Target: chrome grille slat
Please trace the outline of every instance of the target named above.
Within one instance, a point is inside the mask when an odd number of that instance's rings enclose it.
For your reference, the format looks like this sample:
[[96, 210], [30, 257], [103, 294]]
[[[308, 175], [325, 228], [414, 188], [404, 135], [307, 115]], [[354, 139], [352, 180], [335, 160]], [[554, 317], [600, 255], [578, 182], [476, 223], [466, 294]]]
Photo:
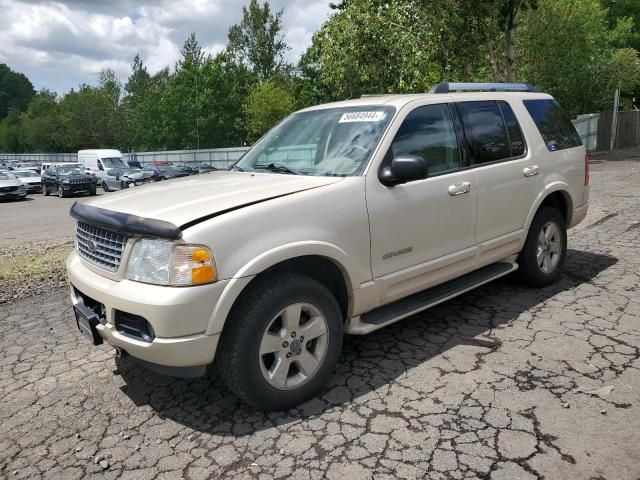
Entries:
[[77, 222], [76, 231], [75, 245], [78, 255], [93, 265], [110, 272], [115, 272], [119, 269], [123, 253], [128, 237], [123, 234], [98, 227], [81, 222]]

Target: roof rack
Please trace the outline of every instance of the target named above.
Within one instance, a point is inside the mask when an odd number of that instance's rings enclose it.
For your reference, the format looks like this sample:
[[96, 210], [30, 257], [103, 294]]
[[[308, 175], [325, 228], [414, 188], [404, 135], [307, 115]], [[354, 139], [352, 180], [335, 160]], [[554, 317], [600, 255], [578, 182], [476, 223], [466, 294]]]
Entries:
[[455, 91], [492, 91], [496, 92], [500, 91], [505, 92], [539, 92], [534, 86], [523, 83], [451, 83], [444, 82], [432, 87], [429, 93], [447, 93]]

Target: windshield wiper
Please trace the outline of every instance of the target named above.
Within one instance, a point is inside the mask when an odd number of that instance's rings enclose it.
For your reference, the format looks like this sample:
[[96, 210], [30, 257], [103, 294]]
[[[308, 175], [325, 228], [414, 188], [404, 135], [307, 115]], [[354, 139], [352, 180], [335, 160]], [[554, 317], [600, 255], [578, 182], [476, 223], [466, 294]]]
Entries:
[[229, 170], [235, 170], [243, 172], [244, 170], [244, 169], [240, 167], [236, 164], [234, 163], [229, 166]]
[[278, 173], [284, 173], [298, 175], [301, 173], [282, 164], [276, 163], [270, 163], [266, 165], [253, 165], [252, 168], [257, 169], [263, 169]]

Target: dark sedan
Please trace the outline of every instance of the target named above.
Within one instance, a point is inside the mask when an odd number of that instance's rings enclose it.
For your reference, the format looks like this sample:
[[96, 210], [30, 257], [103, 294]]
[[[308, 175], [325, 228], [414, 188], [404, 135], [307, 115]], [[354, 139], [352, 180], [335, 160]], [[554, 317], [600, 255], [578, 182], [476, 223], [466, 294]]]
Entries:
[[47, 168], [42, 178], [42, 192], [46, 197], [52, 192], [57, 193], [59, 197], [63, 198], [73, 194], [82, 193], [87, 193], [95, 196], [97, 181], [95, 177], [86, 173], [81, 167], [70, 165], [61, 165]]
[[152, 172], [151, 180], [155, 181], [172, 179], [175, 178], [188, 176], [189, 174], [181, 169], [172, 165], [168, 164], [163, 164], [159, 165], [145, 165], [143, 169], [146, 172]]

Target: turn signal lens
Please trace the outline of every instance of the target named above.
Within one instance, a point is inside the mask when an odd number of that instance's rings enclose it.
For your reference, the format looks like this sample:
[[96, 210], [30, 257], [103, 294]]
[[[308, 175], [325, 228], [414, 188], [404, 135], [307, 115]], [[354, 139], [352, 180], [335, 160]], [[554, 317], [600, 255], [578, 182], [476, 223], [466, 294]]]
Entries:
[[216, 281], [216, 272], [212, 252], [206, 247], [198, 245], [176, 245], [172, 257], [171, 280], [171, 284], [176, 285], [190, 285], [208, 283]]

